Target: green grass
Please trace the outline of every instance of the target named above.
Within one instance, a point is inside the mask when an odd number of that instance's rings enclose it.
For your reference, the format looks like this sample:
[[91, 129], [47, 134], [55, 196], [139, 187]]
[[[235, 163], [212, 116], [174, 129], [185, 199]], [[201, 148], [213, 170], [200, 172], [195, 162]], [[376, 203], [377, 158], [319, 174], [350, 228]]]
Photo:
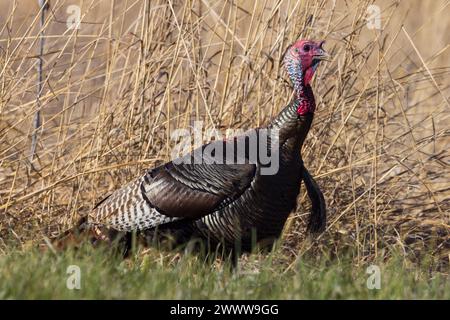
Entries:
[[[125, 261], [103, 250], [86, 247], [77, 251], [71, 250], [55, 254], [50, 251], [43, 252], [33, 249], [8, 253], [0, 256], [0, 299], [7, 299], [256, 299], [450, 299], [450, 288], [448, 276], [441, 273], [430, 271], [430, 264], [405, 266], [405, 261], [399, 258], [393, 258], [384, 263], [379, 264], [381, 271], [381, 290], [369, 290], [365, 284], [369, 275], [365, 273], [367, 266], [355, 266], [345, 257], [331, 259], [326, 257], [304, 258], [286, 272], [286, 264], [280, 263], [276, 253], [268, 255], [252, 255], [245, 263], [241, 270], [260, 270], [256, 274], [234, 272], [218, 261], [209, 260], [204, 262], [199, 256], [167, 254], [153, 249], [146, 254], [138, 254]], [[81, 289], [70, 290], [65, 286], [68, 278], [67, 268], [71, 265], [78, 265], [81, 271]]]

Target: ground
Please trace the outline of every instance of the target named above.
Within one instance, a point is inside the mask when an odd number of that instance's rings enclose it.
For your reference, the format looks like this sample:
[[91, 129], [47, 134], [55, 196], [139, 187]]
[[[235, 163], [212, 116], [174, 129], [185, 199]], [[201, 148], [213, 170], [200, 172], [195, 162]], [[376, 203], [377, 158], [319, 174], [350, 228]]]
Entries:
[[[193, 254], [162, 252], [156, 249], [141, 249], [125, 261], [104, 249], [85, 246], [77, 250], [70, 249], [60, 252], [50, 250], [24, 249], [0, 256], [0, 299], [7, 299], [269, 299], [450, 299], [450, 283], [447, 275], [436, 271], [430, 261], [423, 261], [421, 265], [409, 264], [400, 256], [391, 258], [386, 262], [376, 262], [368, 264], [355, 265], [348, 254], [333, 258], [324, 256], [306, 256], [292, 264], [281, 263], [280, 251], [276, 250], [269, 254], [256, 254], [242, 257], [238, 269], [232, 269], [227, 262], [217, 259], [205, 259]], [[379, 286], [374, 271], [378, 266], [380, 271]]]

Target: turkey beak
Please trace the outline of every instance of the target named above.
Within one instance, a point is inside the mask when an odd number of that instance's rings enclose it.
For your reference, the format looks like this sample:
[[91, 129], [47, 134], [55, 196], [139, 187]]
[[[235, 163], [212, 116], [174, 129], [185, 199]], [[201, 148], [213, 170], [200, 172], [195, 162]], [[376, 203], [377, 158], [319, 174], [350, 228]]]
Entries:
[[313, 56], [313, 59], [316, 60], [322, 61], [322, 60], [326, 61], [330, 61], [330, 55], [322, 49], [318, 49]]
[[326, 61], [330, 61], [331, 56], [327, 53], [325, 51], [321, 50], [322, 52], [319, 53], [314, 55], [313, 58], [315, 60], [317, 60], [322, 61], [322, 60]]
[[318, 47], [314, 53], [313, 58], [313, 59], [321, 61], [322, 60], [326, 61], [330, 61], [331, 56], [326, 52], [325, 51], [322, 47], [325, 41], [321, 41]]

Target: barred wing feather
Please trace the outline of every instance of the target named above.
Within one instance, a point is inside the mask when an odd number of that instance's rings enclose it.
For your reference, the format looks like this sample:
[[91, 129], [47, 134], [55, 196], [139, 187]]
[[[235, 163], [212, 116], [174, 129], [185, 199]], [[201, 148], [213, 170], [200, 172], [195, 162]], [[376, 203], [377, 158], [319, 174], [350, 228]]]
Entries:
[[[194, 220], [206, 216], [238, 198], [250, 185], [256, 173], [256, 165], [248, 163], [244, 164], [229, 164], [211, 163], [191, 164], [187, 163], [171, 162], [151, 170], [138, 179], [111, 194], [108, 198], [101, 202], [91, 213], [89, 217], [89, 223], [96, 225], [103, 225], [121, 231], [144, 230], [177, 220], [184, 219]], [[210, 144], [224, 144], [229, 143], [224, 141], [217, 141]], [[204, 149], [206, 145], [194, 151], [189, 155]]]

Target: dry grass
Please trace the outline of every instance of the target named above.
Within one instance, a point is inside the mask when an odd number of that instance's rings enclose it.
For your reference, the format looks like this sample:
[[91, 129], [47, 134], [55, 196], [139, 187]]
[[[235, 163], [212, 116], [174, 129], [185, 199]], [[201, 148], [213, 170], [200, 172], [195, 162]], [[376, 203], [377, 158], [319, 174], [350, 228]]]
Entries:
[[[289, 261], [312, 251], [341, 251], [352, 248], [359, 263], [386, 256], [394, 247], [409, 257], [418, 257], [424, 248], [446, 266], [450, 258], [449, 82], [450, 70], [448, 1], [377, 1], [382, 10], [382, 31], [366, 28], [365, 13], [370, 1], [299, 1], [281, 0], [233, 1], [200, 0], [52, 1], [45, 25], [44, 84], [40, 100], [43, 123], [38, 132], [37, 157], [30, 163], [32, 120], [39, 105], [36, 100], [39, 21], [37, 0], [1, 2], [0, 11], [0, 247], [4, 252], [12, 244], [40, 240], [45, 235], [53, 235], [67, 228], [106, 194], [134, 178], [146, 168], [168, 160], [172, 145], [169, 133], [176, 128], [188, 127], [196, 120], [203, 120], [209, 129], [247, 128], [265, 124], [289, 101], [290, 89], [280, 59], [286, 47], [297, 38], [327, 39], [326, 47], [334, 59], [319, 66], [313, 85], [319, 107], [303, 153], [305, 162], [323, 189], [329, 209], [329, 224], [326, 232], [316, 240], [305, 239], [305, 218], [309, 202], [303, 193], [300, 198], [301, 204], [286, 226], [283, 245]], [[82, 24], [80, 30], [67, 30], [66, 23], [68, 4], [81, 4]]]

